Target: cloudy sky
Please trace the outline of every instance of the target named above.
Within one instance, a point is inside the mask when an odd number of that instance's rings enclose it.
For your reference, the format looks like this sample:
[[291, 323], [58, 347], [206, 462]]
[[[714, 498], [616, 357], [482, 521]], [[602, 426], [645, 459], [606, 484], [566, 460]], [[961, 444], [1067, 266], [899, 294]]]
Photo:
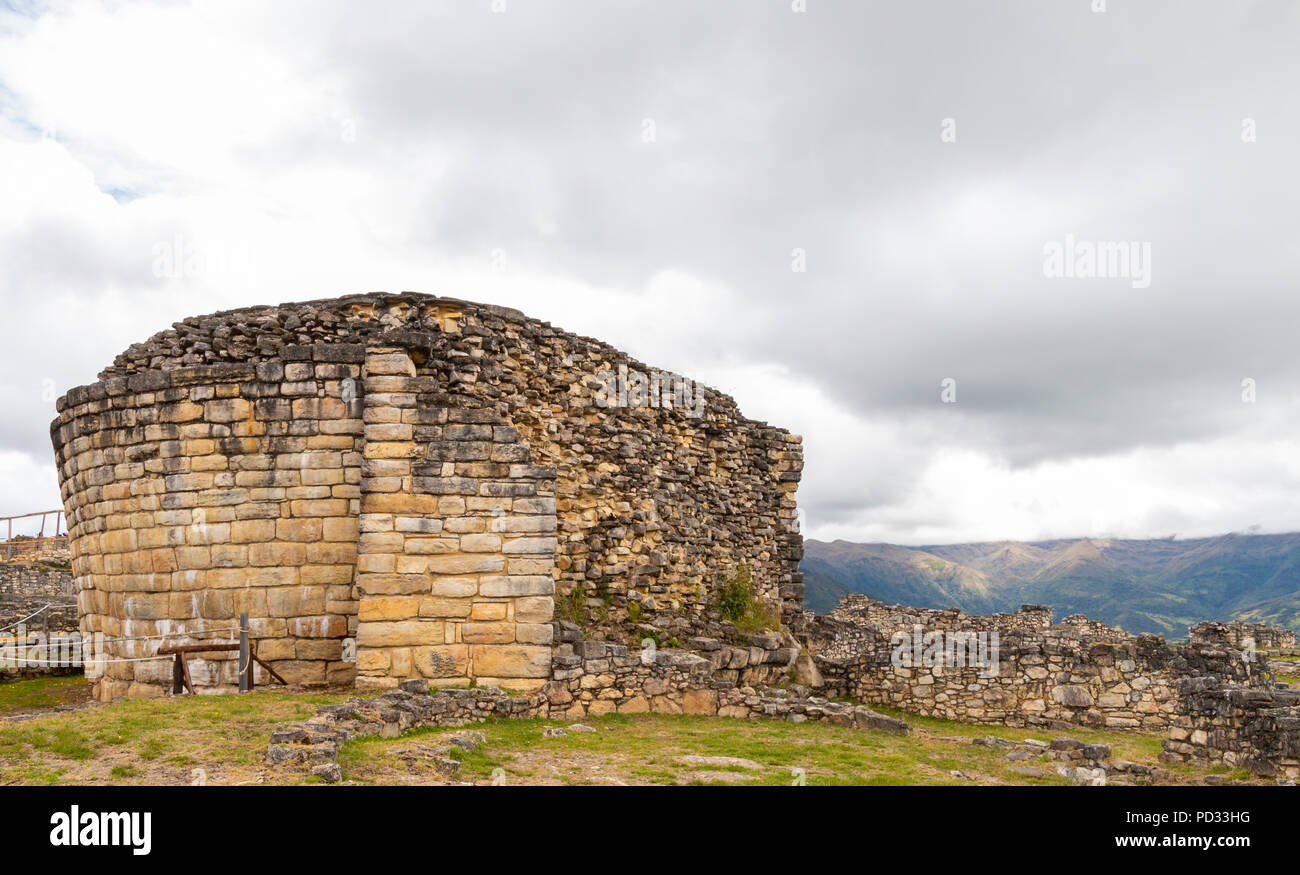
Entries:
[[[183, 317], [233, 307], [376, 290], [414, 290], [512, 306], [733, 394], [747, 414], [804, 434], [807, 464], [799, 496], [812, 537], [914, 543], [1083, 536], [1155, 537], [1300, 530], [1300, 110], [1300, 6], [1292, 2], [1097, 1], [944, 3], [759, 0], [454, 0], [412, 3], [46, 3], [0, 1], [0, 281], [5, 327], [0, 352], [0, 514], [59, 506], [48, 433], [56, 395], [93, 379], [118, 351]], [[1086, 251], [1103, 245], [1136, 257], [1105, 261], [1087, 277]]]

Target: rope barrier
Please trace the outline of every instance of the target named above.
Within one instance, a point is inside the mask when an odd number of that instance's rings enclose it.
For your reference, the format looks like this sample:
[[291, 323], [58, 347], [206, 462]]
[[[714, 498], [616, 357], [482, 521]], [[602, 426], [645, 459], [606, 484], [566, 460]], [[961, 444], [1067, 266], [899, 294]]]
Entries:
[[[78, 664], [70, 661], [39, 661], [16, 657], [0, 656], [0, 663], [13, 663], [28, 667], [74, 667]], [[172, 659], [171, 655], [156, 655], [147, 657], [106, 659], [98, 658], [83, 659], [81, 665], [91, 664], [95, 665], [113, 663], [137, 662], [164, 659]]]
[[29, 615], [7, 626], [0, 627], [0, 631], [4, 631], [22, 624], [27, 620], [40, 614], [52, 607], [76, 607], [76, 605], [67, 605], [63, 603], [48, 603]]
[[[221, 634], [228, 634], [239, 631], [237, 628], [220, 628], [218, 629], [200, 630], [191, 632], [187, 631], [182, 631], [145, 636], [118, 636], [114, 637], [106, 636], [108, 641], [122, 641], [153, 640], [177, 637], [198, 637], [202, 635]], [[104, 633], [91, 633], [95, 635]]]

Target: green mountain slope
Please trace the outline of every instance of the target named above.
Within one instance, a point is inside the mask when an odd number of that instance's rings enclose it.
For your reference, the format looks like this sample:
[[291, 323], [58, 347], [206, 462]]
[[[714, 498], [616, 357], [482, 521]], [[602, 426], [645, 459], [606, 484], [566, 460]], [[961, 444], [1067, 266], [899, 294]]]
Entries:
[[821, 613], [832, 608], [844, 592], [862, 592], [882, 600], [924, 607], [959, 607], [970, 613], [1013, 610], [1023, 603], [1050, 604], [1058, 618], [1076, 612], [1134, 632], [1158, 632], [1174, 637], [1185, 635], [1187, 626], [1200, 620], [1240, 618], [1300, 628], [1300, 533], [1273, 535], [1227, 535], [1211, 538], [1180, 540], [1069, 539], [1027, 543], [1010, 541], [913, 547], [806, 540], [802, 568], [807, 586], [806, 607]]

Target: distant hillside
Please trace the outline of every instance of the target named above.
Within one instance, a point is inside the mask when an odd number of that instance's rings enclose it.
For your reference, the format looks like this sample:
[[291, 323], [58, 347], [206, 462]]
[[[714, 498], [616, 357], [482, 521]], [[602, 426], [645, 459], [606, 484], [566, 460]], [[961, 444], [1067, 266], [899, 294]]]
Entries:
[[819, 613], [832, 609], [844, 592], [860, 592], [887, 601], [923, 607], [958, 607], [972, 614], [1012, 610], [1025, 603], [1050, 604], [1058, 618], [1077, 612], [1133, 632], [1159, 632], [1171, 637], [1185, 636], [1187, 625], [1206, 619], [1242, 619], [1300, 628], [1300, 533], [1276, 535], [1234, 535], [1184, 540], [1073, 539], [1025, 543], [1012, 541], [915, 547], [806, 540], [802, 568], [807, 586], [806, 607]]

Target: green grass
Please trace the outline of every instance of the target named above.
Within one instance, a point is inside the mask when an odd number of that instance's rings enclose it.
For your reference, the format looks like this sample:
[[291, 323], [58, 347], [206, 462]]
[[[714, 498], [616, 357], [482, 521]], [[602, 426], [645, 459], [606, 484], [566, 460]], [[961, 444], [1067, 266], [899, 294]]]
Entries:
[[[493, 720], [476, 727], [487, 735], [488, 742], [473, 751], [450, 750], [462, 763], [456, 780], [490, 782], [496, 769], [504, 771], [507, 781], [577, 784], [635, 783], [640, 784], [720, 784], [789, 785], [801, 779], [808, 785], [970, 784], [949, 774], [953, 770], [989, 777], [998, 782], [1063, 785], [1066, 781], [1053, 773], [1039, 778], [1015, 774], [999, 749], [857, 730], [825, 724], [670, 715], [608, 715], [583, 721], [596, 733], [572, 733], [560, 738], [543, 739], [543, 730], [566, 723], [539, 719], [515, 721]], [[395, 739], [363, 738], [348, 741], [338, 757], [346, 779], [362, 782], [391, 782], [410, 778], [394, 771], [400, 761], [391, 751], [420, 744], [438, 746], [458, 730], [426, 727]], [[757, 770], [726, 764], [691, 765], [681, 761], [684, 755], [748, 759], [761, 765]]]
[[0, 681], [0, 713], [15, 713], [53, 707], [65, 703], [87, 687], [87, 683], [83, 676], [79, 674], [70, 676], [47, 677], [7, 681]]
[[886, 715], [905, 720], [915, 729], [923, 729], [936, 736], [953, 736], [976, 737], [989, 735], [1016, 740], [1034, 739], [1049, 742], [1054, 738], [1064, 736], [1077, 739], [1089, 744], [1109, 744], [1112, 748], [1112, 759], [1121, 759], [1145, 763], [1154, 763], [1162, 749], [1163, 734], [1131, 732], [1073, 727], [1067, 730], [1056, 730], [1044, 728], [1011, 728], [1000, 725], [964, 723], [917, 715], [882, 705], [870, 705], [872, 709]]
[[[986, 735], [1048, 741], [1057, 734], [1113, 746], [1114, 757], [1156, 766], [1161, 747], [1159, 735], [1080, 728], [1057, 731], [959, 723], [908, 714], [880, 706], [880, 711], [908, 720], [915, 732], [906, 737], [815, 722], [798, 724], [766, 719], [738, 719], [677, 715], [607, 715], [582, 721], [598, 731], [545, 739], [542, 731], [573, 721], [498, 719], [460, 729], [442, 727], [413, 730], [396, 739], [356, 738], [343, 745], [339, 758], [345, 779], [360, 783], [432, 783], [446, 780], [429, 757], [405, 758], [394, 753], [403, 748], [449, 746], [447, 755], [462, 762], [455, 780], [488, 783], [498, 774], [508, 783], [575, 784], [672, 784], [859, 785], [1008, 783], [1023, 784], [1065, 784], [1050, 761], [1010, 762], [1003, 748], [971, 744], [969, 739]], [[188, 784], [201, 768], [208, 783], [317, 783], [303, 769], [279, 768], [268, 771], [263, 761], [271, 730], [278, 724], [311, 716], [321, 704], [343, 702], [347, 694], [304, 694], [264, 690], [250, 695], [122, 700], [0, 725], [0, 783], [47, 784]], [[0, 684], [0, 701], [32, 701], [43, 684], [64, 679]], [[464, 730], [483, 731], [488, 741], [471, 752], [448, 744], [449, 736]], [[731, 764], [693, 764], [682, 761], [687, 755], [749, 759], [760, 766], [754, 770]], [[1189, 781], [1211, 773], [1190, 766], [1163, 766]], [[1228, 781], [1249, 780], [1244, 772], [1217, 770]], [[1025, 766], [1044, 769], [1041, 775], [1019, 774], [1013, 769]], [[957, 770], [974, 780], [952, 776]]]
[[779, 612], [772, 606], [765, 604], [759, 597], [747, 563], [741, 562], [728, 580], [724, 581], [719, 593], [719, 609], [724, 619], [731, 621], [739, 631], [749, 633], [779, 629]]
[[[138, 779], [148, 783], [187, 783], [191, 768], [202, 767], [211, 775], [251, 778], [260, 770], [271, 730], [279, 723], [309, 717], [323, 704], [341, 702], [347, 696], [274, 692], [267, 690], [244, 696], [206, 696], [178, 699], [127, 699], [0, 725], [0, 782], [98, 784]], [[0, 702], [43, 702], [42, 695], [70, 682], [65, 678], [0, 683]]]

